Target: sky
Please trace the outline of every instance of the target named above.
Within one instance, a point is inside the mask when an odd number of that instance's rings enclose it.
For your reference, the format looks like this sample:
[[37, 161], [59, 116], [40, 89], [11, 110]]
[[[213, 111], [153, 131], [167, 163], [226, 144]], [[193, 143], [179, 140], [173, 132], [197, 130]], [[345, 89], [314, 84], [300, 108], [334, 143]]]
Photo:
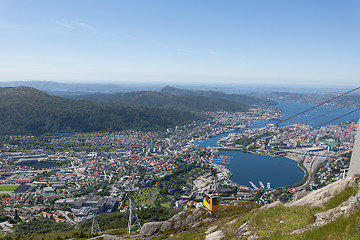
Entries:
[[244, 84], [284, 84], [335, 86], [358, 86], [360, 82], [360, 1], [354, 0], [291, 0], [177, 0], [63, 0], [59, 1], [39, 0], [0, 0], [0, 81], [30, 81], [37, 80], [65, 82], [92, 83], [155, 82], [161, 83]]

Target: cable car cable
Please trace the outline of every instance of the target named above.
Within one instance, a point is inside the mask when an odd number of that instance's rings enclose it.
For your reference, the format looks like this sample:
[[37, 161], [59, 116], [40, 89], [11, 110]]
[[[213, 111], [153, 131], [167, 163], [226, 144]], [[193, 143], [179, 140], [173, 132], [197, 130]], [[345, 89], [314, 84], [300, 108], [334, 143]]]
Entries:
[[275, 124], [277, 126], [281, 123], [282, 123], [302, 114], [316, 108], [332, 101], [336, 99], [346, 95], [359, 89], [360, 89], [360, 87], [358, 87], [342, 94], [332, 98], [315, 106], [310, 108], [306, 110], [289, 117]]
[[307, 120], [301, 123], [304, 124], [310, 122], [319, 118], [323, 117], [327, 115], [335, 112], [341, 110], [341, 108], [336, 108], [336, 109], [326, 113], [322, 114], [311, 119]]
[[360, 107], [352, 111], [342, 115], [338, 117], [324, 123], [317, 126], [316, 128], [318, 128], [326, 124], [336, 120], [350, 114], [355, 112], [359, 110], [360, 110]]

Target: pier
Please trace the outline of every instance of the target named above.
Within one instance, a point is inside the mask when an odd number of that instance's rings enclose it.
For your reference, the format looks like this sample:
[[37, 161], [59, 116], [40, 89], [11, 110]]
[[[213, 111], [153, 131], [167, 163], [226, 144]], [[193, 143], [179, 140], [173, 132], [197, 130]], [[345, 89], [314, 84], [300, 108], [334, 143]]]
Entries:
[[250, 185], [255, 189], [259, 188], [251, 181], [249, 181]]

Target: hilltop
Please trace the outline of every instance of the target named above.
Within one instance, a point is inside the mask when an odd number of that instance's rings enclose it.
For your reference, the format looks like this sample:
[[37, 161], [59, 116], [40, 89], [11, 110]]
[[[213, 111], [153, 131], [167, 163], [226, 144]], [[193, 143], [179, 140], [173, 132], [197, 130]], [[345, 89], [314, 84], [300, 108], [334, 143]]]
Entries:
[[262, 106], [275, 105], [277, 102], [263, 98], [254, 97], [249, 95], [229, 94], [213, 91], [191, 90], [180, 89], [171, 87], [165, 87], [158, 91], [143, 91], [129, 92], [125, 93], [121, 92], [110, 94], [100, 93], [85, 95], [80, 95], [73, 98], [87, 100], [98, 102], [120, 102], [136, 104], [147, 106], [165, 107], [166, 108], [198, 112], [199, 111], [222, 111], [239, 112], [248, 111], [249, 108], [253, 106]]
[[190, 112], [156, 107], [149, 107], [125, 103], [97, 103], [88, 101], [68, 99], [50, 95], [46, 93], [36, 89], [28, 87], [10, 87], [8, 88], [0, 88], [0, 134], [33, 134], [35, 135], [58, 132], [87, 132], [131, 129], [150, 130], [164, 129], [169, 127], [187, 123], [200, 118], [201, 116]]
[[210, 97], [202, 96], [189, 96], [166, 94], [160, 92], [150, 91], [138, 91], [136, 92], [125, 93], [105, 94], [100, 94], [82, 95], [75, 97], [78, 99], [84, 99], [97, 102], [120, 102], [136, 104], [148, 106], [162, 107], [167, 108], [180, 110], [195, 111], [229, 111], [233, 112], [246, 111], [249, 109], [249, 105], [245, 103], [241, 103], [228, 100], [214, 98]]
[[240, 103], [244, 103], [249, 105], [264, 106], [276, 105], [277, 103], [274, 101], [266, 98], [256, 97], [250, 95], [244, 94], [228, 94], [217, 91], [213, 91], [207, 90], [208, 91], [200, 90], [193, 90], [181, 89], [168, 86], [167, 86], [163, 88], [159, 91], [159, 92], [168, 94], [186, 96], [198, 96], [215, 98], [220, 99], [227, 100]]

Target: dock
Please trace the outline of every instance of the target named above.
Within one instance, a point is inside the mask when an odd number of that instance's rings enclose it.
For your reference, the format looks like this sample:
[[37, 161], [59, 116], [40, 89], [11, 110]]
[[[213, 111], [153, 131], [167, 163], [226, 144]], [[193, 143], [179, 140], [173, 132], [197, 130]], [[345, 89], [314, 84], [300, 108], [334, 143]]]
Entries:
[[250, 185], [255, 189], [259, 188], [251, 181], [249, 181]]

